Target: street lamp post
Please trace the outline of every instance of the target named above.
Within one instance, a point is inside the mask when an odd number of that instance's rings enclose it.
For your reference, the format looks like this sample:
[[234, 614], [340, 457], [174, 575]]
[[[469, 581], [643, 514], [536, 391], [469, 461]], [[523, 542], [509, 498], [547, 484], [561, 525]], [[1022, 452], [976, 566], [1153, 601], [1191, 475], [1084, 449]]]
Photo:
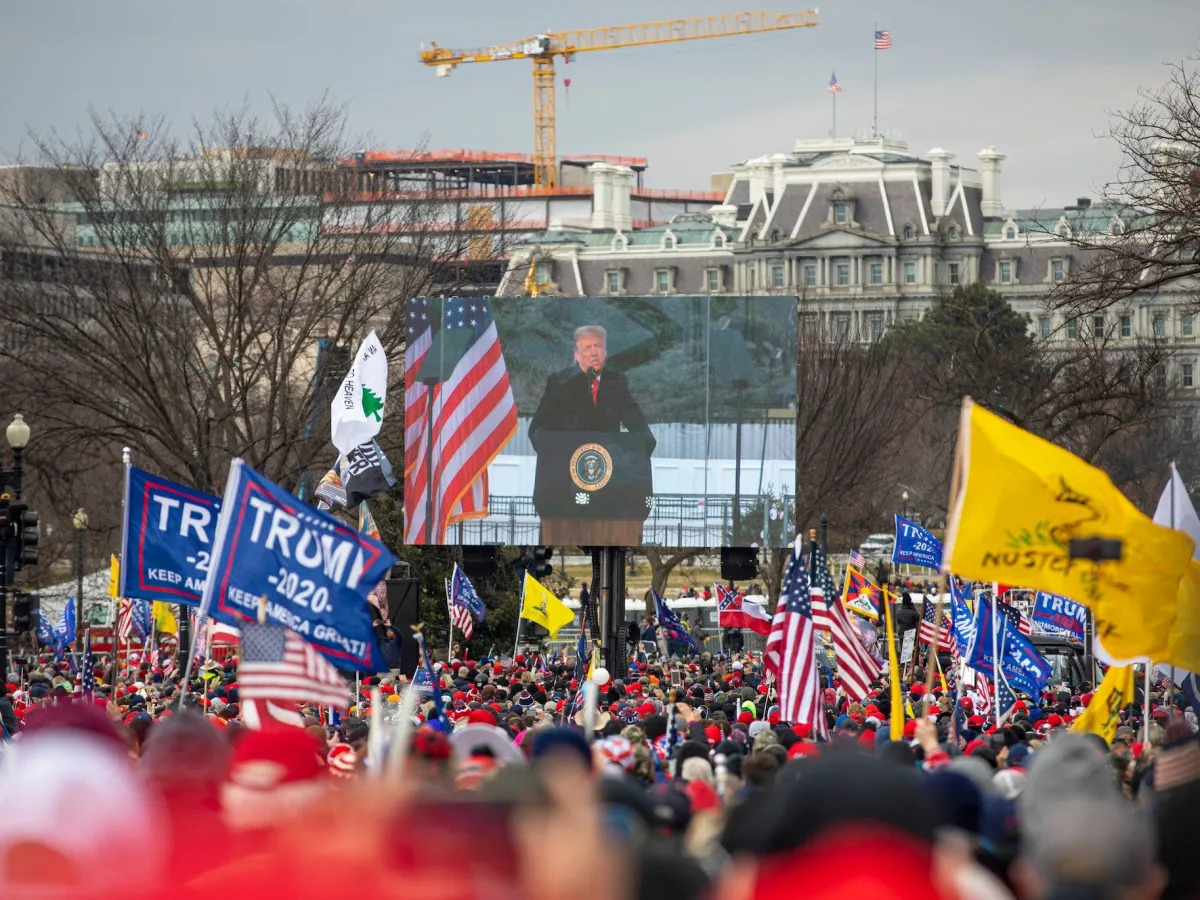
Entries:
[[908, 519], [909, 518], [908, 507], [909, 494], [907, 490], [902, 491], [903, 514], [903, 518]]
[[22, 483], [22, 454], [30, 438], [30, 428], [18, 412], [6, 428], [5, 436], [13, 455], [13, 466], [6, 470], [0, 461], [0, 519], [6, 524], [0, 535], [0, 676], [7, 678], [9, 657], [8, 643], [7, 590], [14, 576], [20, 547], [20, 522], [13, 525], [8, 514], [11, 502], [20, 500]]
[[85, 510], [80, 508], [73, 514], [72, 523], [76, 533], [76, 569], [77, 583], [76, 606], [76, 625], [75, 644], [77, 652], [82, 652], [83, 644], [84, 621], [83, 610], [83, 589], [84, 551], [83, 536], [88, 524], [88, 516]]

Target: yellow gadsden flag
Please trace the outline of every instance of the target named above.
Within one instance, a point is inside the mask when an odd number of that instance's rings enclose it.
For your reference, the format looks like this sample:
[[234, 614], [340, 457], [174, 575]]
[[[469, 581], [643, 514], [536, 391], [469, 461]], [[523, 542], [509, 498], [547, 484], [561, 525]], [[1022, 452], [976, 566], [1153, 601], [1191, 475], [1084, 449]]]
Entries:
[[[1189, 535], [1155, 524], [1120, 493], [1106, 474], [1063, 449], [1029, 433], [976, 405], [968, 397], [964, 402], [958, 441], [955, 487], [944, 547], [943, 570], [982, 581], [1016, 584], [1072, 598], [1092, 610], [1097, 631], [1108, 651], [1120, 659], [1145, 657], [1182, 666], [1199, 663], [1200, 648], [1188, 648], [1173, 639], [1181, 578], [1190, 568], [1194, 544]], [[1096, 563], [1068, 558], [1071, 538], [1112, 538], [1122, 541], [1122, 559]]]
[[553, 640], [561, 628], [574, 620], [574, 614], [551, 592], [526, 572], [523, 587], [523, 603], [520, 616], [539, 625], [548, 631]]
[[108, 587], [108, 595], [115, 600], [119, 598], [119, 564], [117, 556], [113, 554], [110, 559], [110, 573]]
[[178, 623], [175, 615], [167, 603], [160, 601], [154, 601], [153, 606], [154, 627], [156, 632], [160, 634], [178, 634]]
[[1102, 737], [1111, 744], [1119, 723], [1119, 713], [1121, 709], [1135, 702], [1135, 687], [1136, 681], [1133, 666], [1114, 666], [1109, 669], [1085, 710], [1070, 726], [1070, 730], [1095, 733]]

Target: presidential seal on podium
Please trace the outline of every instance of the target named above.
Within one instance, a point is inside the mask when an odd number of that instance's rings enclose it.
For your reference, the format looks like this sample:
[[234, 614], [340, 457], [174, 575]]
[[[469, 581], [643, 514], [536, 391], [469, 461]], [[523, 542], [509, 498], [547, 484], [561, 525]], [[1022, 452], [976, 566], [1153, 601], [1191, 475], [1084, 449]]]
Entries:
[[613, 466], [612, 457], [606, 448], [596, 443], [587, 443], [578, 447], [570, 457], [569, 470], [573, 483], [581, 490], [591, 492], [604, 488], [612, 478]]

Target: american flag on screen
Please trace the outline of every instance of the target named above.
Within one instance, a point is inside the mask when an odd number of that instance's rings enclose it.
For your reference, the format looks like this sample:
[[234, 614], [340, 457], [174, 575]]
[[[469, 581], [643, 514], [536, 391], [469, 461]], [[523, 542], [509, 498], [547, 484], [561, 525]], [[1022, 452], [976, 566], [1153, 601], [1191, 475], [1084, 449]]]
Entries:
[[[447, 332], [462, 330], [469, 336], [460, 358], [446, 361], [441, 382], [430, 387], [418, 384], [413, 388], [425, 391], [422, 425], [410, 425], [411, 413], [406, 413], [406, 445], [405, 540], [410, 543], [443, 543], [447, 526], [487, 515], [488, 494], [487, 467], [517, 431], [517, 410], [488, 298], [449, 298], [445, 300], [440, 329]], [[433, 523], [426, 522], [428, 489], [433, 484]], [[428, 457], [428, 427], [433, 433], [432, 471]], [[416, 373], [417, 364], [406, 360], [406, 404], [408, 372]], [[409, 449], [415, 453], [410, 464]]]
[[892, 48], [892, 38], [889, 31], [885, 30], [876, 30], [874, 33], [874, 50], [886, 50]]
[[829, 622], [839, 675], [843, 686], [852, 700], [861, 700], [868, 695], [870, 682], [878, 677], [882, 669], [881, 663], [872, 656], [865, 645], [859, 632], [854, 626], [833, 584], [826, 556], [822, 548], [814, 543], [813, 557], [814, 613], [816, 608], [816, 584], [821, 583], [823, 587], [825, 613]]
[[816, 630], [813, 624], [813, 611], [808, 572], [797, 540], [781, 590], [779, 601], [765, 647], [764, 658], [767, 669], [774, 675], [778, 688], [781, 719], [792, 724], [809, 724], [815, 736], [828, 737], [822, 702], [822, 693], [816, 661]]
[[433, 332], [428, 299], [423, 298], [413, 298], [405, 301], [405, 475], [415, 466], [417, 450], [424, 444], [423, 439], [428, 393], [428, 387], [415, 380], [421, 364], [431, 346]]
[[447, 583], [447, 592], [450, 614], [453, 625], [459, 629], [467, 641], [471, 638], [475, 623], [483, 621], [485, 614], [485, 608], [465, 573], [455, 564], [452, 577]]
[[239, 697], [243, 699], [284, 700], [299, 702], [312, 702], [344, 708], [348, 706], [347, 685], [333, 665], [293, 630], [278, 625], [247, 622], [241, 628], [242, 657], [238, 667]]
[[926, 595], [923, 604], [923, 612], [918, 634], [919, 641], [924, 644], [930, 644], [936, 639], [939, 651], [949, 652], [953, 648], [954, 644], [948, 612], [949, 604], [943, 604], [940, 628], [935, 622], [937, 598]]

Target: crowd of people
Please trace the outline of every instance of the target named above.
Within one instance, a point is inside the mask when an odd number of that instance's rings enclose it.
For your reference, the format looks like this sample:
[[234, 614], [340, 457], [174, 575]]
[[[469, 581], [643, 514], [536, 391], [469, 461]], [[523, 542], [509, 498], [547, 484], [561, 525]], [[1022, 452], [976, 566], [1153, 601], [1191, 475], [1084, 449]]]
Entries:
[[[919, 667], [903, 686], [905, 710], [893, 708], [886, 675], [859, 701], [849, 699], [835, 677], [822, 691], [829, 740], [817, 740], [813, 727], [782, 722], [758, 655], [746, 653], [635, 661], [624, 678], [602, 677], [597, 705], [584, 710], [577, 661], [525, 651], [510, 659], [455, 659], [437, 665], [436, 694], [425, 693], [408, 723], [399, 722], [407, 681], [397, 673], [347, 684], [347, 710], [240, 697], [236, 658], [199, 667], [190, 683], [138, 660], [117, 673], [101, 658], [88, 678], [51, 658], [3, 687], [0, 710], [5, 736], [0, 768], [0, 897], [383, 897], [662, 898], [666, 897], [1179, 898], [1200, 897], [1200, 754], [1195, 713], [1169, 682], [1155, 685], [1148, 728], [1131, 706], [1111, 745], [1069, 726], [1091, 699], [1089, 688], [1024, 697], [1000, 728], [951, 691], [927, 693]], [[891, 716], [905, 717], [901, 741], [890, 740]]]

